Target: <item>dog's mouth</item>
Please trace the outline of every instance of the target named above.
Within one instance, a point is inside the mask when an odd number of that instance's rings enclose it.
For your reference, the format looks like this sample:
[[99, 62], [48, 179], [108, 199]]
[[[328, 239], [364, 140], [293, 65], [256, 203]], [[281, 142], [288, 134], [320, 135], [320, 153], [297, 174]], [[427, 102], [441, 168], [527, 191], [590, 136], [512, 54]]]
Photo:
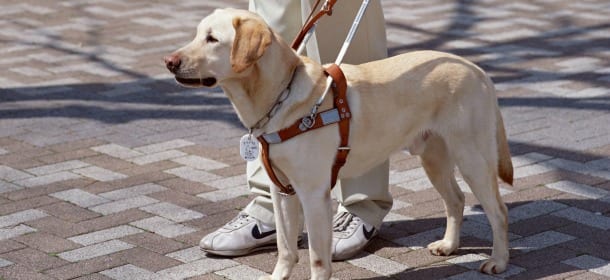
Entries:
[[212, 77], [202, 78], [185, 78], [177, 77], [176, 75], [175, 79], [177, 82], [185, 86], [194, 87], [211, 87], [215, 86], [217, 82], [216, 78]]

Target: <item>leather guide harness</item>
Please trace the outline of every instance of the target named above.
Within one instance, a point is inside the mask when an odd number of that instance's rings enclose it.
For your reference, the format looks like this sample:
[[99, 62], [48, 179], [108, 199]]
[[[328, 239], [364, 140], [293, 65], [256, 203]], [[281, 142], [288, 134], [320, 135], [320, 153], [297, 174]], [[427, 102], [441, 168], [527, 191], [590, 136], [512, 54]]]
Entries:
[[[308, 131], [329, 125], [338, 124], [340, 142], [331, 171], [330, 189], [335, 186], [339, 171], [344, 165], [350, 150], [349, 143], [349, 136], [351, 112], [347, 100], [347, 81], [339, 66], [356, 31], [359, 23], [368, 4], [369, 0], [364, 0], [335, 62], [326, 68], [324, 73], [328, 76], [325, 90], [312, 109], [311, 114], [300, 119], [290, 126], [273, 133], [263, 134], [257, 138], [261, 144], [261, 152], [262, 162], [271, 180], [279, 189], [279, 193], [285, 195], [295, 195], [295, 190], [290, 184], [286, 185], [280, 181], [273, 168], [269, 155], [269, 145], [283, 142]], [[293, 42], [292, 47], [298, 54], [303, 48], [304, 44], [311, 35], [319, 19], [324, 15], [332, 15], [333, 7], [338, 0], [326, 0], [320, 11], [313, 15], [321, 0], [317, 0], [306, 22]], [[331, 87], [334, 95], [333, 102], [334, 108], [321, 112], [317, 112], [325, 97]]]
[[263, 134], [257, 138], [261, 144], [262, 148], [261, 152], [262, 162], [271, 180], [280, 190], [280, 194], [291, 195], [295, 194], [294, 188], [290, 184], [286, 185], [281, 182], [274, 171], [269, 155], [269, 145], [283, 142], [308, 131], [333, 124], [338, 123], [340, 138], [340, 143], [331, 172], [331, 176], [330, 187], [333, 188], [336, 183], [340, 168], [345, 164], [347, 156], [350, 150], [349, 145], [349, 120], [351, 116], [346, 94], [347, 90], [347, 83], [344, 75], [340, 68], [335, 63], [326, 68], [325, 72], [333, 78], [334, 108], [315, 114], [315, 116], [306, 116], [298, 120], [292, 125], [273, 133]]

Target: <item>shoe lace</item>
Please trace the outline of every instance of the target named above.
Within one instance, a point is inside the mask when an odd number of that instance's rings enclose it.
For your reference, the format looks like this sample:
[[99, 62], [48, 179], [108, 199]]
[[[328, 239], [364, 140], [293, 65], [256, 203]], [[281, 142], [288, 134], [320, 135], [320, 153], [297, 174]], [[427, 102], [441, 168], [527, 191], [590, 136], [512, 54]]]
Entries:
[[349, 235], [355, 230], [358, 224], [359, 218], [356, 216], [348, 212], [341, 212], [343, 213], [338, 213], [334, 216], [333, 221], [333, 232], [338, 233], [345, 234]]
[[229, 229], [234, 229], [239, 228], [250, 221], [250, 217], [248, 214], [244, 213], [239, 213], [239, 214], [226, 224], [225, 223], [224, 228]]

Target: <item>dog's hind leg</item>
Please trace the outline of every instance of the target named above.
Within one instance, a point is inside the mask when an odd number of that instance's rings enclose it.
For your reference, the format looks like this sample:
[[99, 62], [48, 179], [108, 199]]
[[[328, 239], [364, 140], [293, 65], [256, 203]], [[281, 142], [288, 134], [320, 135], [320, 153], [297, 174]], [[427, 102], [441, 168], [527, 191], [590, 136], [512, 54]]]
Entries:
[[506, 269], [509, 257], [508, 244], [508, 228], [507, 209], [500, 196], [498, 187], [497, 174], [497, 161], [493, 154], [495, 151], [495, 146], [476, 141], [478, 139], [493, 139], [493, 137], [489, 137], [455, 138], [456, 141], [449, 145], [449, 151], [453, 155], [457, 165], [468, 185], [481, 204], [486, 214], [491, 226], [493, 234], [493, 246], [492, 255], [490, 259], [482, 263], [479, 269], [487, 274], [500, 273]]
[[460, 229], [463, 217], [464, 201], [464, 196], [457, 184], [454, 173], [454, 162], [449, 154], [444, 140], [439, 136], [431, 133], [425, 142], [425, 149], [421, 155], [422, 165], [425, 170], [428, 177], [437, 191], [439, 192], [444, 201], [447, 219], [446, 224], [446, 230], [443, 239], [431, 243], [427, 246], [431, 253], [435, 255], [449, 255], [459, 247]]
[[288, 279], [293, 268], [299, 259], [297, 242], [301, 227], [303, 222], [300, 216], [300, 212], [299, 201], [295, 195], [288, 196], [279, 194], [274, 186], [274, 190], [271, 191], [271, 198], [273, 201], [273, 210], [275, 213], [275, 222], [277, 234], [277, 240], [278, 258], [274, 268], [271, 277], [262, 277], [259, 279]]

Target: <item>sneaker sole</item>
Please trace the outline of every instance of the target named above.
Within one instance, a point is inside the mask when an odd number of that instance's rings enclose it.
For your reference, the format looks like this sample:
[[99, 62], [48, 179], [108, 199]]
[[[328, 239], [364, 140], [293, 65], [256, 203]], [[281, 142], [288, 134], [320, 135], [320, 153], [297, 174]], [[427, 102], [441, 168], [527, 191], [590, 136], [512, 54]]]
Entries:
[[[272, 242], [262, 244], [262, 245], [250, 248], [240, 250], [222, 251], [206, 249], [199, 247], [201, 251], [211, 254], [220, 256], [231, 257], [235, 257], [247, 255], [251, 253], [259, 251], [277, 249], [277, 241], [273, 240]], [[298, 239], [298, 245], [302, 244], [303, 239], [301, 234]]]
[[200, 247], [201, 250], [207, 253], [208, 253], [220, 256], [232, 257], [236, 257], [250, 254], [251, 253], [258, 251], [276, 249], [277, 247], [275, 240], [271, 243], [267, 244], [263, 244], [259, 246], [256, 247], [239, 250], [223, 251], [212, 250], [206, 249]]

